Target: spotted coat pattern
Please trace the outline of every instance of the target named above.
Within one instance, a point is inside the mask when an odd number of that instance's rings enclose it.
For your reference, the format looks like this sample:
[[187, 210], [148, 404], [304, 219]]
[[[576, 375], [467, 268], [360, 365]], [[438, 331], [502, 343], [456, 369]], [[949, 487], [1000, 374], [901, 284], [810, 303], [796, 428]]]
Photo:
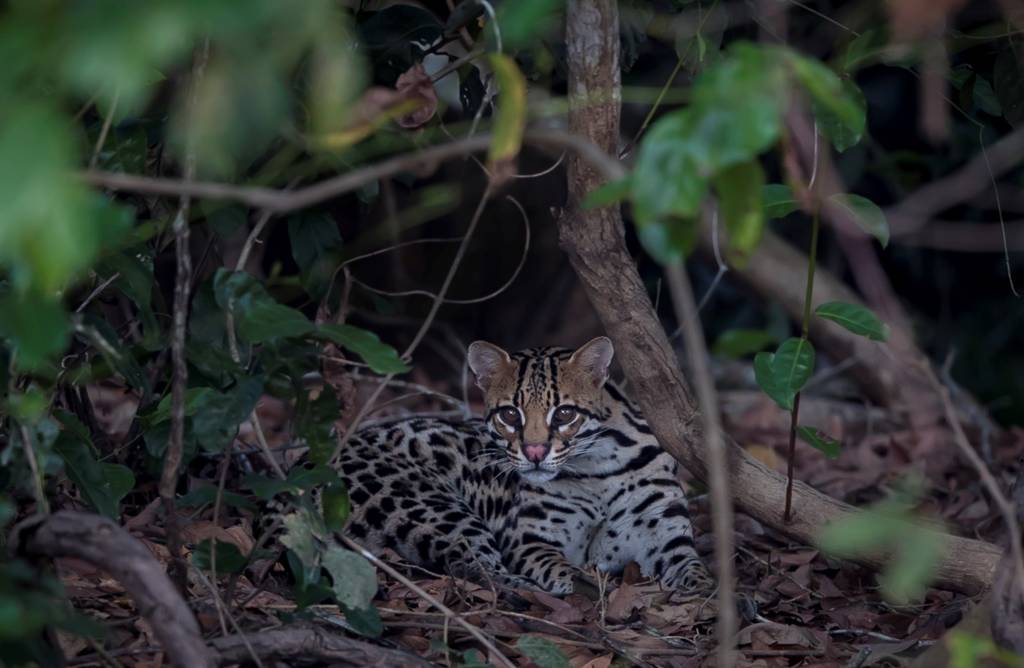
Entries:
[[[580, 568], [594, 566], [615, 573], [635, 560], [644, 574], [658, 579], [667, 587], [690, 591], [708, 590], [714, 583], [694, 550], [691, 521], [675, 460], [660, 447], [637, 409], [611, 383], [597, 382], [587, 398], [586, 386], [569, 382], [580, 361], [567, 349], [533, 349], [510, 355], [495, 347], [508, 383], [488, 383], [486, 419], [457, 422], [417, 416], [365, 429], [355, 435], [337, 463], [349, 490], [354, 512], [345, 531], [371, 549], [390, 548], [414, 564], [467, 577], [488, 576], [509, 584], [563, 594], [571, 592]], [[549, 452], [541, 464], [524, 458], [523, 435], [533, 428], [543, 439], [540, 422], [546, 414]], [[574, 415], [570, 436], [559, 440], [556, 415]], [[517, 427], [521, 437], [499, 415], [513, 416], [512, 408], [525, 418]], [[480, 379], [488, 370], [474, 368]]]

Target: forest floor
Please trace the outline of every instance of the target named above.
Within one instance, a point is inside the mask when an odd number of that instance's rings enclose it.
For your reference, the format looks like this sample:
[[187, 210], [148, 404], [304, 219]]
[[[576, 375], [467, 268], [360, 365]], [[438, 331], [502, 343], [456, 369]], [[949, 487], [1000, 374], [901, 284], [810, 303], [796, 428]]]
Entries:
[[[736, 560], [742, 619], [736, 640], [743, 666], [850, 667], [905, 664], [959, 620], [975, 599], [935, 588], [913, 605], [894, 606], [881, 595], [875, 573], [856, 565], [827, 558], [813, 547], [794, 543], [743, 513], [735, 517]], [[562, 598], [531, 592], [509, 593], [408, 567], [391, 555], [389, 561], [417, 585], [484, 632], [501, 652], [521, 666], [533, 665], [520, 649], [522, 636], [542, 637], [555, 645], [573, 667], [604, 668], [615, 665], [670, 666], [711, 666], [717, 601], [682, 597], [643, 580], [633, 570], [610, 580], [597, 600], [576, 594]], [[922, 472], [931, 486], [917, 509], [959, 534], [999, 542], [1002, 524], [970, 467], [959, 460], [941, 432], [913, 431], [858, 401], [807, 398], [806, 404], [820, 413], [815, 422], [843, 441], [842, 455], [833, 461], [801, 443], [797, 448], [796, 477], [850, 504], [865, 505], [880, 499], [910, 470]], [[72, 559], [57, 563], [66, 591], [77, 609], [108, 626], [103, 644], [61, 634], [60, 641], [71, 666], [159, 666], [166, 662], [151, 631], [122, 587], [104, 573]], [[190, 601], [208, 638], [240, 632], [255, 635], [298, 622], [350, 637], [349, 624], [336, 605], [313, 605], [298, 613], [288, 576], [280, 564], [257, 587], [246, 573], [233, 589], [229, 615], [216, 605], [208, 579], [190, 577]], [[379, 573], [380, 586], [375, 602], [385, 629], [377, 644], [403, 650], [440, 666], [500, 665], [461, 627], [404, 583]], [[754, 455], [771, 466], [783, 469], [788, 442], [787, 418], [766, 398], [749, 391], [725, 391], [722, 404], [727, 430]], [[211, 504], [196, 509], [180, 508], [185, 541], [192, 546], [213, 535], [248, 552], [254, 543], [249, 517], [223, 508], [215, 524]], [[163, 562], [168, 560], [154, 482], [126, 499], [123, 524]], [[1024, 452], [1024, 432], [1015, 429], [989, 445], [992, 467], [1008, 487]], [[114, 391], [93, 391], [99, 421], [115, 442], [134, 410], [130, 400]], [[269, 398], [261, 403], [260, 415], [273, 448], [287, 444], [288, 410]], [[713, 562], [707, 497], [694, 485], [692, 509], [699, 535], [696, 543], [709, 564]], [[213, 459], [190, 466], [190, 485], [215, 483], [219, 464]], [[229, 470], [227, 490], [233, 489], [244, 471]], [[564, 665], [557, 657], [547, 664], [541, 656], [540, 667]], [[293, 657], [275, 665], [307, 665]], [[222, 578], [216, 596], [224, 595], [226, 578]], [[417, 410], [438, 407], [423, 403], [411, 406]], [[243, 429], [240, 448], [251, 443]], [[78, 505], [67, 495], [64, 506]]]

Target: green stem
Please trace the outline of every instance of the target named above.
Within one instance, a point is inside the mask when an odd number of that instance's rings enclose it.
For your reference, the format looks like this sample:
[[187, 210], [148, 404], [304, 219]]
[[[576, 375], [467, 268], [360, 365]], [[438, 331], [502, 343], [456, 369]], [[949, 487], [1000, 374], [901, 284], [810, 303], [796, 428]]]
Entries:
[[[812, 217], [812, 228], [805, 293], [801, 338], [806, 341], [809, 336], [809, 331], [817, 250], [820, 228], [819, 208], [816, 204]], [[789, 453], [787, 469], [787, 484], [784, 515], [784, 520], [787, 524], [791, 520], [792, 502], [792, 493], [794, 478], [795, 449], [801, 393], [798, 391], [795, 396], [791, 413], [791, 419], [789, 439]]]
[[816, 255], [819, 237], [820, 221], [819, 211], [816, 205], [813, 215], [812, 228], [806, 286], [802, 327], [802, 339], [808, 340], [814, 278], [816, 266]]

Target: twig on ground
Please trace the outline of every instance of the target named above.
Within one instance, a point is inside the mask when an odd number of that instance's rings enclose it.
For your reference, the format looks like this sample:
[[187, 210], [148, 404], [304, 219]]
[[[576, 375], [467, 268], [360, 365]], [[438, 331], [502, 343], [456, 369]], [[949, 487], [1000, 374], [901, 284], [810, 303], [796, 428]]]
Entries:
[[136, 608], [148, 622], [172, 664], [185, 668], [205, 668], [215, 664], [201, 636], [199, 627], [190, 609], [168, 577], [163, 567], [146, 547], [111, 520], [94, 514], [69, 511], [60, 511], [44, 519], [30, 519], [16, 526], [12, 534], [12, 543], [15, 549], [33, 555], [51, 557], [71, 557], [80, 559], [108, 573], [123, 586], [135, 602]]
[[1021, 531], [1014, 505], [1002, 491], [999, 483], [991, 473], [983, 460], [971, 445], [964, 431], [959, 417], [951, 399], [949, 389], [941, 383], [926, 360], [920, 359], [919, 363], [924, 373], [932, 384], [942, 403], [946, 421], [953, 432], [954, 441], [961, 453], [977, 472], [983, 484], [1000, 512], [1009, 535], [1009, 550], [1013, 556], [1015, 576], [1014, 582], [1018, 588], [1018, 597], [1024, 601], [1024, 548], [1021, 541]]
[[[183, 593], [186, 589], [187, 572], [181, 558], [181, 541], [175, 504], [175, 495], [179, 473], [184, 454], [185, 397], [188, 375], [185, 353], [186, 327], [188, 315], [190, 284], [192, 270], [189, 243], [189, 217], [191, 196], [183, 193], [173, 224], [175, 243], [176, 264], [171, 341], [172, 373], [171, 427], [159, 485], [159, 492], [164, 505], [167, 534], [167, 546], [171, 556], [171, 573]], [[193, 69], [189, 95], [189, 115], [194, 113], [198, 84], [203, 75], [209, 54], [209, 42], [206, 41], [198, 54]], [[191, 137], [186, 151], [183, 183], [188, 184], [194, 176], [196, 162], [194, 146]]]
[[712, 497], [711, 507], [719, 585], [718, 590], [718, 618], [717, 623], [718, 647], [717, 664], [723, 668], [735, 664], [732, 641], [736, 628], [736, 610], [733, 593], [733, 515], [726, 450], [715, 391], [708, 364], [708, 353], [689, 279], [681, 264], [675, 263], [666, 267], [666, 275], [676, 316], [681, 324], [687, 353], [704, 425], [704, 432], [709, 464], [709, 486]]
[[[194, 568], [197, 577], [210, 591], [213, 602], [223, 627], [225, 616], [229, 621], [248, 652], [249, 656], [258, 668], [263, 668], [263, 664], [253, 647], [249, 638], [242, 630], [230, 610], [221, 597], [213, 581], [216, 576], [214, 571], [211, 578], [207, 578], [201, 569]], [[226, 629], [223, 635], [227, 636]], [[216, 540], [211, 537], [211, 541]]]
[[445, 614], [446, 618], [456, 623], [468, 632], [485, 647], [496, 658], [503, 664], [511, 668], [515, 668], [515, 664], [508, 659], [480, 629], [470, 623], [395, 569], [349, 538], [343, 536], [339, 539], [351, 549], [356, 551], [369, 561]]

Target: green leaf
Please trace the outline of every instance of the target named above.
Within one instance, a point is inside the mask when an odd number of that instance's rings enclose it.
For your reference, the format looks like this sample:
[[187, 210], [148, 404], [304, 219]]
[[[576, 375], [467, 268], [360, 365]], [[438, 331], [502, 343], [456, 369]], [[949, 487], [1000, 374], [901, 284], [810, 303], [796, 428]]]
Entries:
[[755, 355], [754, 363], [755, 379], [760, 388], [784, 410], [792, 410], [795, 397], [795, 392], [782, 387], [777, 383], [773, 370], [775, 354], [766, 352], [760, 352]]
[[516, 648], [541, 668], [568, 668], [570, 664], [563, 652], [551, 641], [538, 636], [524, 635], [516, 641]]
[[814, 349], [810, 342], [805, 339], [792, 337], [783, 342], [776, 351], [772, 363], [772, 373], [778, 387], [786, 393], [797, 393], [812, 375], [814, 368]]
[[800, 55], [793, 51], [787, 51], [789, 62], [798, 80], [811, 96], [815, 114], [823, 131], [837, 145], [837, 149], [844, 150], [858, 141], [865, 128], [865, 106], [863, 96], [855, 84], [849, 83], [845, 84], [831, 69], [819, 61]]
[[691, 108], [682, 111], [668, 113], [651, 126], [640, 145], [632, 183], [633, 210], [639, 227], [662, 221], [667, 217], [694, 218], [699, 212], [701, 203], [707, 190], [707, 178], [702, 173], [692, 145], [697, 132], [694, 122], [695, 113]]
[[725, 57], [706, 70], [693, 85], [693, 107], [698, 111], [692, 139], [695, 143], [694, 155], [701, 170], [708, 175], [726, 167], [750, 160], [773, 145], [779, 137], [783, 104], [787, 103], [786, 74], [777, 49], [764, 47], [746, 42], [738, 42], [731, 46]]
[[339, 480], [323, 488], [321, 500], [323, 517], [325, 525], [329, 531], [339, 531], [343, 529], [351, 512], [351, 504], [347, 489], [343, 481]]
[[798, 426], [797, 433], [803, 441], [825, 454], [828, 459], [835, 459], [840, 455], [841, 443], [816, 429], [812, 427], [804, 426]]
[[0, 296], [0, 336], [9, 339], [15, 349], [17, 368], [25, 370], [37, 370], [54, 360], [55, 356], [65, 350], [69, 342], [70, 322], [60, 302], [46, 296], [32, 293], [15, 294], [9, 292]]
[[252, 491], [259, 498], [266, 501], [283, 492], [299, 493], [308, 491], [314, 487], [338, 482], [340, 478], [336, 471], [326, 466], [316, 466], [311, 468], [299, 467], [294, 468], [289, 471], [285, 480], [281, 480], [277, 478], [269, 478], [256, 474], [247, 475], [242, 484]]
[[764, 173], [756, 159], [724, 169], [714, 177], [713, 183], [718, 196], [719, 207], [728, 233], [728, 241], [733, 261], [741, 263], [745, 261], [758, 245], [763, 235], [765, 223], [764, 208], [762, 202], [762, 191], [764, 184]]
[[214, 282], [217, 303], [224, 309], [233, 307], [240, 337], [251, 343], [262, 343], [273, 339], [305, 336], [315, 331], [314, 325], [301, 312], [276, 302], [252, 276], [243, 272], [233, 272], [222, 268], [217, 271]]
[[336, 267], [339, 261], [339, 250], [343, 243], [336, 223], [331, 216], [320, 213], [315, 214], [303, 213], [291, 217], [287, 223], [293, 258], [300, 269], [301, 281], [306, 292], [317, 301], [326, 295]]
[[[90, 265], [103, 245], [115, 241], [130, 228], [133, 216], [129, 210], [88, 189], [84, 182], [73, 176], [79, 161], [71, 124], [55, 107], [30, 101], [45, 99], [37, 94], [20, 100], [10, 99], [0, 114], [0, 269], [7, 273], [17, 292], [32, 291], [49, 299], [79, 273]], [[48, 98], [58, 105], [58, 96], [51, 94]]]
[[[218, 575], [238, 573], [246, 566], [247, 561], [246, 556], [242, 554], [238, 547], [232, 543], [216, 540], [216, 571]], [[198, 544], [192, 553], [191, 560], [196, 567], [204, 571], [209, 571], [212, 566], [211, 553], [213, 539], [205, 539]]]
[[17, 510], [13, 503], [6, 497], [0, 497], [0, 529], [6, 528], [7, 524], [16, 516]]
[[394, 348], [381, 342], [377, 334], [346, 324], [329, 324], [320, 326], [317, 330], [318, 337], [327, 339], [358, 355], [374, 371], [381, 374], [397, 374], [407, 372], [410, 368], [399, 357]]
[[983, 77], [977, 76], [974, 83], [972, 94], [974, 104], [979, 109], [993, 116], [1002, 117], [1002, 108], [991, 84]]
[[638, 226], [637, 233], [642, 246], [650, 254], [653, 259], [663, 265], [681, 261], [692, 252], [696, 245], [699, 228], [696, 219], [687, 219], [669, 218], [663, 221], [650, 223]]
[[877, 341], [884, 341], [888, 339], [889, 329], [872, 311], [861, 305], [839, 302], [830, 302], [819, 305], [815, 310], [815, 315], [837, 323], [852, 333]]
[[843, 152], [855, 145], [861, 140], [866, 127], [866, 102], [862, 92], [853, 81], [844, 78], [841, 82], [842, 96], [847, 100], [843, 105], [849, 104], [856, 114], [850, 119], [844, 119], [837, 114], [833, 105], [828, 105], [816, 99], [812, 100], [812, 112], [817, 122], [819, 131], [828, 139], [838, 151]]
[[863, 32], [850, 42], [847, 48], [843, 69], [847, 72], [852, 72], [863, 67], [882, 60], [888, 43], [888, 37], [883, 29], [872, 28]]
[[[215, 503], [217, 495], [217, 487], [213, 485], [204, 485], [178, 497], [177, 504], [182, 507], [196, 507]], [[224, 489], [221, 499], [223, 504], [252, 512], [257, 510], [256, 504], [243, 495]]]
[[873, 510], [865, 511], [848, 515], [840, 520], [827, 525], [821, 530], [815, 542], [828, 555], [839, 558], [852, 559], [877, 550], [898, 539], [906, 525], [898, 518]]
[[890, 601], [899, 605], [903, 605], [922, 599], [941, 558], [945, 547], [943, 535], [935, 531], [931, 531], [919, 526], [914, 526], [912, 530], [906, 532], [897, 544], [894, 557], [884, 570], [879, 580], [884, 596]]
[[532, 47], [538, 40], [558, 27], [560, 14], [564, 3], [559, 0], [519, 0], [512, 3], [501, 3], [498, 7], [496, 23], [500, 27], [503, 44], [506, 49]]
[[276, 338], [299, 337], [307, 335], [314, 331], [314, 325], [299, 311], [277, 303], [258, 302], [245, 312], [239, 323], [239, 333], [240, 337], [251, 343], [262, 343]]
[[64, 428], [54, 444], [54, 450], [64, 461], [67, 475], [80, 491], [84, 500], [99, 513], [116, 520], [119, 516], [119, 503], [134, 487], [135, 479], [131, 470], [122, 465], [98, 461], [92, 444], [88, 439], [88, 432], [72, 414], [62, 412], [58, 416]]
[[263, 392], [263, 381], [258, 375], [240, 379], [232, 388], [224, 392], [212, 391], [203, 395], [192, 418], [192, 428], [199, 445], [209, 452], [221, 452], [228, 446], [238, 433], [239, 425], [249, 418]]
[[497, 110], [494, 117], [492, 133], [492, 140], [488, 155], [488, 162], [492, 169], [502, 169], [500, 165], [509, 163], [515, 159], [520, 150], [527, 117], [526, 100], [526, 82], [514, 60], [509, 56], [498, 53], [489, 53], [487, 58], [496, 78], [499, 95]]
[[837, 207], [865, 232], [875, 237], [881, 244], [883, 248], [887, 246], [890, 236], [889, 226], [882, 210], [870, 200], [860, 195], [838, 193], [829, 197], [830, 203]]
[[993, 72], [993, 84], [994, 92], [1002, 110], [1004, 118], [1015, 128], [1019, 127], [1024, 121], [1024, 86], [1020, 85], [1024, 77], [1024, 65], [1020, 61], [1018, 49], [1008, 42], [1001, 49], [995, 60]]
[[333, 426], [340, 413], [340, 409], [335, 392], [329, 385], [325, 385], [314, 400], [306, 393], [300, 393], [297, 400], [295, 421], [297, 434], [304, 440], [309, 449], [309, 459], [315, 464], [326, 465], [335, 447], [337, 441], [332, 435]]
[[777, 343], [777, 338], [769, 332], [759, 329], [731, 329], [722, 333], [715, 342], [712, 348], [713, 354], [731, 358], [741, 358], [756, 353], [773, 344]]
[[351, 626], [354, 631], [366, 637], [375, 638], [379, 637], [383, 632], [384, 626], [379, 613], [377, 609], [371, 605], [361, 608], [353, 608], [340, 604], [345, 616], [346, 620]]
[[107, 256], [97, 268], [99, 274], [107, 277], [120, 274], [113, 284], [136, 305], [142, 323], [146, 349], [157, 349], [163, 346], [159, 336], [160, 330], [152, 306], [152, 292], [156, 284], [150, 258], [146, 258], [148, 262], [143, 262], [136, 253], [123, 252]]
[[800, 209], [800, 205], [789, 186], [781, 184], [768, 184], [763, 186], [762, 191], [762, 205], [764, 209], [765, 217], [769, 219], [780, 218]]
[[686, 219], [696, 217], [707, 189], [709, 177], [729, 167], [750, 161], [777, 141], [781, 123], [781, 109], [786, 97], [785, 71], [776, 49], [769, 49], [742, 42], [734, 45], [724, 57], [706, 70], [694, 85], [691, 105], [685, 109], [668, 113], [653, 124], [641, 143], [633, 178], [633, 209], [639, 227], [671, 217]]
[[359, 554], [347, 549], [331, 545], [323, 555], [323, 567], [331, 574], [335, 596], [339, 602], [348, 608], [361, 609], [368, 607], [378, 588], [376, 572], [368, 560]]
[[632, 180], [628, 177], [613, 181], [608, 182], [587, 194], [584, 199], [582, 205], [584, 209], [598, 208], [619, 203], [629, 197], [632, 186]]
[[[212, 388], [206, 387], [186, 388], [184, 400], [184, 413], [187, 417], [195, 414], [217, 391]], [[154, 411], [143, 418], [145, 426], [151, 427], [166, 421], [170, 419], [170, 413], [172, 397], [169, 392], [161, 400]]]
[[281, 543], [290, 550], [302, 565], [307, 580], [309, 580], [308, 574], [316, 570], [320, 566], [322, 541], [325, 534], [321, 519], [314, 514], [309, 508], [301, 507], [294, 512], [284, 516], [282, 521], [284, 530], [281, 539]]

